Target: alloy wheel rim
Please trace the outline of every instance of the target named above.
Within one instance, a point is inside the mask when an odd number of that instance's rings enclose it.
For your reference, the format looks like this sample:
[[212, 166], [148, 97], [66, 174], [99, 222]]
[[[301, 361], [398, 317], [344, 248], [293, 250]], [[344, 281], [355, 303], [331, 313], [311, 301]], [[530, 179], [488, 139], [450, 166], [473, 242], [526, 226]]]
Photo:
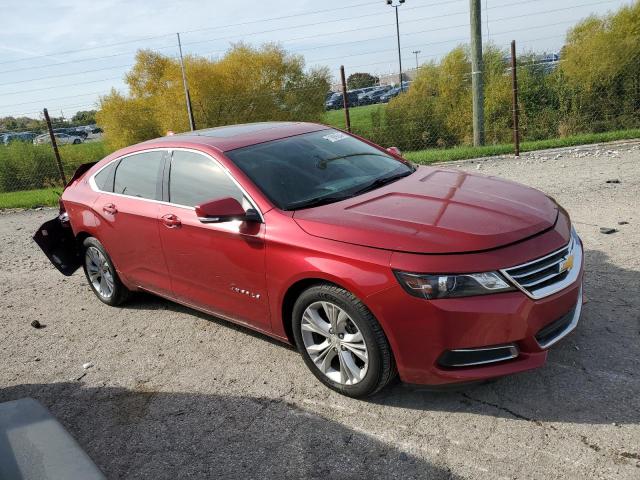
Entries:
[[344, 309], [330, 302], [318, 301], [309, 305], [303, 313], [301, 325], [302, 338], [306, 350], [314, 364], [323, 374], [331, 380], [342, 385], [354, 385], [360, 382], [366, 375], [369, 363], [368, 350], [362, 334], [357, 326]]
[[108, 299], [112, 296], [114, 289], [113, 272], [105, 256], [95, 247], [92, 246], [86, 249], [85, 258], [85, 263], [90, 282], [94, 290], [104, 299]]

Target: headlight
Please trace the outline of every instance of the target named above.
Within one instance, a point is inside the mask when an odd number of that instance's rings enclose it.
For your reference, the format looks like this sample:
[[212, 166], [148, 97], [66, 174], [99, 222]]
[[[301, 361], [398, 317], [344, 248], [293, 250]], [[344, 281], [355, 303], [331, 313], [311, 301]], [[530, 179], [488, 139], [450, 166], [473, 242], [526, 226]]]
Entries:
[[396, 277], [405, 290], [410, 294], [417, 297], [428, 299], [453, 298], [488, 294], [515, 290], [499, 273], [495, 272], [468, 274], [444, 275], [419, 274], [394, 271]]

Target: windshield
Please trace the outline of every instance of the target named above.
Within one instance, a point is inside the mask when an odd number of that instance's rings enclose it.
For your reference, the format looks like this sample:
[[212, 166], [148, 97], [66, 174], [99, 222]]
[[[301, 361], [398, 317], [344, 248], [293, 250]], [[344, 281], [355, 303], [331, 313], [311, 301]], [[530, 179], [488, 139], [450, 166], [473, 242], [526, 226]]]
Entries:
[[225, 153], [267, 196], [278, 207], [285, 210], [299, 209], [342, 200], [356, 195], [412, 173], [413, 168], [385, 153], [353, 137], [332, 129], [328, 129], [236, 149]]

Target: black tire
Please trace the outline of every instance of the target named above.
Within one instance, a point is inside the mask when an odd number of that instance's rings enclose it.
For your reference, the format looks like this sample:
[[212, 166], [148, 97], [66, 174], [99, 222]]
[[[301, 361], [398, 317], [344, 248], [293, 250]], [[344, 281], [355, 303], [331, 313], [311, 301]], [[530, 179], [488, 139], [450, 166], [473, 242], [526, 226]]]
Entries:
[[[320, 284], [311, 287], [304, 291], [298, 298], [294, 306], [292, 314], [292, 324], [296, 345], [307, 366], [320, 381], [333, 390], [350, 397], [358, 398], [372, 395], [384, 388], [389, 382], [395, 378], [397, 372], [392, 351], [380, 324], [366, 306], [356, 297], [348, 291], [332, 284]], [[303, 315], [308, 306], [320, 301], [331, 302], [347, 313], [362, 335], [368, 352], [368, 367], [365, 375], [359, 382], [352, 385], [346, 385], [332, 380], [319, 369], [311, 358], [305, 347], [301, 328]]]
[[81, 140], [77, 139], [76, 138], [73, 142], [73, 144], [75, 144], [76, 145], [81, 143]]
[[[114, 265], [103, 245], [95, 237], [87, 237], [82, 244], [82, 263], [84, 272], [90, 287], [99, 300], [108, 305], [113, 306], [117, 306], [126, 301], [129, 297], [131, 292], [124, 285], [119, 278]], [[96, 287], [89, 274], [87, 256], [90, 249], [97, 249], [102, 255], [109, 269], [112, 279], [113, 287], [110, 295], [102, 295]]]

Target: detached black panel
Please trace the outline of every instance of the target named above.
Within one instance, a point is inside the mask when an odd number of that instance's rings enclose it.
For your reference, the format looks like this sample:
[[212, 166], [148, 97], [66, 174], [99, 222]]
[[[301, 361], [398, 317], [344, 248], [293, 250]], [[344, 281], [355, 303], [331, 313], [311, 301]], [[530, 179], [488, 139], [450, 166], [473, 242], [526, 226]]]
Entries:
[[72, 275], [81, 265], [81, 260], [77, 244], [70, 227], [64, 225], [57, 217], [43, 224], [33, 236], [34, 240], [57, 269], [66, 276]]

